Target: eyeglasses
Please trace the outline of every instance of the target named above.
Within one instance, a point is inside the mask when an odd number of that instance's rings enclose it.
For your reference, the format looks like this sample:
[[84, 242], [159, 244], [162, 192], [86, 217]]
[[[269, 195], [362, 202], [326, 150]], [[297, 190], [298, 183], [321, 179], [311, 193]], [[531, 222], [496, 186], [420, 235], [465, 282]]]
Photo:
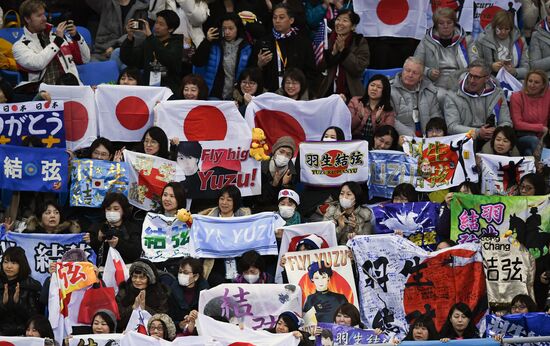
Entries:
[[248, 81], [245, 80], [241, 81], [241, 83], [242, 85], [253, 86], [257, 85], [257, 83], [253, 81]]
[[489, 76], [488, 75], [478, 76], [479, 75], [474, 75], [470, 73], [469, 72], [468, 77], [469, 79], [476, 80], [480, 80], [485, 78]]
[[293, 85], [300, 85], [300, 82], [296, 81], [288, 80], [283, 83], [288, 86]]
[[93, 154], [93, 156], [102, 158], [105, 157], [109, 157], [109, 153], [107, 152], [102, 152], [95, 150], [94, 150], [92, 154]]
[[527, 308], [527, 306], [522, 304], [520, 305], [515, 305], [510, 308], [513, 310], [523, 310]]
[[165, 328], [161, 325], [155, 326], [151, 325], [149, 329], [152, 331], [156, 330], [159, 331], [163, 331], [164, 329]]

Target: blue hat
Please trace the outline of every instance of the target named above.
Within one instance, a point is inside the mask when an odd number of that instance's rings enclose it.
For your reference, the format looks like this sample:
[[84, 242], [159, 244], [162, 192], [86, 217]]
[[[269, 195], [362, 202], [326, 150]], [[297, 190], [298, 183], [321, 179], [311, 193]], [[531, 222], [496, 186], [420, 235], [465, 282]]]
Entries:
[[332, 275], [332, 271], [331, 267], [326, 265], [324, 261], [320, 261], [320, 262], [312, 262], [308, 268], [308, 275], [310, 279], [311, 281], [315, 272], [326, 273], [330, 278]]
[[284, 316], [288, 317], [294, 324], [294, 326], [286, 326], [288, 327], [290, 331], [298, 330], [299, 327], [303, 325], [303, 319], [300, 318], [297, 314], [292, 311], [285, 311], [279, 315], [279, 319]]

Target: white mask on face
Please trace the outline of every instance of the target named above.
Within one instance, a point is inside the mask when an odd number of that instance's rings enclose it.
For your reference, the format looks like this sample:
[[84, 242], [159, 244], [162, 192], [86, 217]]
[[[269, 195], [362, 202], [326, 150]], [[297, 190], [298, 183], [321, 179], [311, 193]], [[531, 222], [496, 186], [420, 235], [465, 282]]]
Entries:
[[284, 167], [289, 163], [290, 159], [284, 155], [278, 154], [276, 154], [274, 158], [275, 165], [280, 168], [280, 167]]
[[339, 200], [339, 202], [343, 209], [347, 209], [352, 207], [354, 205], [355, 201], [354, 199], [349, 199], [342, 197], [340, 197]]
[[190, 282], [190, 277], [191, 275], [186, 274], [182, 273], [178, 273], [178, 281], [179, 285], [186, 287], [189, 286]]
[[112, 223], [116, 223], [121, 220], [121, 213], [117, 211], [106, 211], [105, 215], [107, 222]]
[[260, 275], [258, 274], [244, 274], [243, 276], [245, 280], [249, 283], [256, 283], [259, 279]]
[[286, 219], [287, 219], [293, 216], [295, 211], [295, 207], [291, 206], [287, 206], [281, 205], [277, 208], [279, 208], [279, 212], [282, 217]]
[[336, 140], [338, 139], [329, 137], [325, 137], [324, 136], [323, 141], [328, 142], [333, 142], [338, 141]]

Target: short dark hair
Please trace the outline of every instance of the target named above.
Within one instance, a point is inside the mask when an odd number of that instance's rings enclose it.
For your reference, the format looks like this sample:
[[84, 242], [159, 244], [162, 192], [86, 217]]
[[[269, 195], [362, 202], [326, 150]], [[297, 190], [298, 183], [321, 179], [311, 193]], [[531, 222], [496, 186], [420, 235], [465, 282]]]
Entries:
[[49, 321], [48, 318], [43, 315], [37, 314], [30, 318], [27, 322], [25, 327], [26, 331], [32, 324], [33, 328], [37, 330], [41, 338], [46, 338], [55, 339], [54, 335], [53, 330]]
[[[395, 128], [393, 126], [389, 125], [383, 125], [381, 126], [376, 128], [373, 135], [373, 139], [376, 137], [382, 137], [386, 135], [390, 135], [392, 139], [392, 145], [390, 149], [393, 150], [401, 150], [398, 145], [399, 139], [399, 135]], [[373, 145], [369, 147], [374, 147], [374, 145]]]
[[118, 192], [110, 192], [106, 194], [101, 206], [102, 210], [106, 210], [112, 203], [117, 202], [119, 203], [122, 209], [122, 220], [126, 220], [131, 217], [131, 207], [127, 197], [123, 194]]
[[347, 186], [351, 191], [354, 195], [355, 199], [355, 207], [359, 206], [359, 205], [363, 204], [364, 198], [363, 191], [361, 187], [357, 182], [353, 181], [350, 181], [343, 183], [340, 188], [340, 192], [344, 186]]
[[199, 90], [198, 99], [201, 100], [205, 100], [208, 98], [209, 92], [208, 87], [204, 79], [201, 75], [195, 74], [189, 74], [183, 78], [182, 81], [180, 94], [183, 98], [183, 91], [185, 87], [185, 85], [189, 84], [197, 86]]
[[502, 133], [511, 143], [510, 151], [515, 147], [517, 142], [517, 138], [515, 132], [515, 130], [510, 126], [499, 126], [494, 130], [493, 135], [490, 141], [491, 148], [492, 148], [494, 152], [494, 144], [496, 137], [499, 133]]
[[320, 333], [321, 338], [330, 339], [332, 342], [334, 338], [332, 331], [329, 329], [322, 329], [321, 334]]
[[535, 189], [535, 195], [545, 195], [547, 190], [547, 188], [545, 180], [543, 176], [539, 174], [535, 173], [529, 173], [525, 175], [520, 179], [520, 186], [522, 182], [527, 181], [533, 185]]
[[239, 274], [241, 274], [245, 271], [249, 269], [250, 267], [254, 267], [258, 268], [263, 273], [265, 269], [265, 264], [263, 258], [259, 253], [254, 250], [249, 250], [243, 254], [241, 258], [237, 262], [237, 269]]
[[132, 78], [136, 80], [138, 85], [141, 85], [141, 73], [139, 69], [134, 67], [127, 67], [120, 72], [117, 82], [117, 84], [121, 84], [120, 83], [121, 78], [125, 75]]
[[173, 31], [169, 32], [172, 34], [174, 30], [176, 30], [180, 25], [180, 20], [178, 16], [174, 11], [166, 9], [167, 10], [162, 10], [156, 13], [156, 16], [164, 18], [165, 21], [169, 30], [171, 29]]
[[353, 327], [358, 325], [360, 329], [361, 328], [364, 328], [363, 323], [361, 322], [359, 309], [352, 304], [348, 302], [346, 302], [339, 306], [336, 310], [333, 317], [333, 322], [335, 323], [337, 315], [340, 313], [344, 314], [350, 317], [351, 319], [351, 326]]
[[200, 260], [196, 258], [190, 257], [185, 257], [180, 261], [179, 266], [180, 268], [186, 266], [184, 265], [188, 265], [191, 267], [193, 274], [199, 274], [199, 278], [203, 276], [203, 266]]
[[88, 157], [91, 158], [92, 153], [101, 145], [105, 147], [109, 153], [109, 160], [112, 160], [113, 157], [115, 152], [113, 144], [110, 140], [104, 137], [97, 137], [92, 143], [89, 149], [89, 152]]
[[92, 325], [93, 327], [93, 322], [96, 316], [100, 316], [107, 324], [109, 328], [109, 333], [114, 333], [116, 332], [115, 327], [115, 320], [114, 322], [112, 318], [107, 312], [99, 310], [95, 313], [92, 318]]
[[431, 316], [427, 315], [422, 315], [417, 318], [411, 323], [409, 327], [409, 331], [405, 339], [406, 340], [414, 340], [413, 336], [414, 328], [419, 327], [425, 327], [428, 331], [428, 340], [438, 340], [439, 336], [433, 320]]
[[45, 3], [41, 0], [26, 0], [21, 3], [21, 4], [19, 8], [19, 13], [21, 17], [22, 17], [25, 24], [26, 25], [27, 24], [25, 18], [29, 17], [34, 13], [41, 9], [46, 9], [47, 7]]
[[278, 9], [285, 9], [289, 18], [295, 18], [295, 14], [293, 10], [287, 3], [281, 2], [273, 6], [272, 13], [273, 13]]
[[263, 77], [262, 72], [259, 68], [255, 67], [250, 67], [241, 72], [240, 76], [238, 77], [238, 81], [237, 90], [242, 94], [241, 90], [240, 85], [242, 81], [248, 78], [252, 81], [256, 82], [257, 86], [256, 92], [255, 92], [253, 96], [256, 96], [262, 93], [263, 93], [264, 89]]
[[237, 14], [233, 12], [230, 12], [223, 15], [219, 23], [220, 31], [224, 21], [232, 21], [235, 25], [237, 29], [237, 37], [243, 38], [245, 35], [245, 29], [243, 23], [241, 19]]
[[[186, 205], [186, 198], [185, 191], [181, 183], [179, 182], [168, 182], [164, 187], [161, 194], [162, 199], [162, 195], [167, 187], [171, 187], [173, 190], [174, 194], [177, 204], [177, 208], [178, 210], [185, 207]], [[161, 213], [164, 213], [164, 208], [160, 202], [160, 209]]]
[[233, 212], [236, 212], [242, 205], [242, 199], [240, 190], [235, 186], [233, 185], [226, 185], [220, 189], [218, 197], [218, 201], [226, 192], [231, 199], [232, 197], [233, 203]]
[[444, 136], [447, 136], [448, 132], [448, 128], [444, 118], [439, 117], [435, 117], [430, 119], [426, 125], [425, 131], [426, 133], [430, 130], [441, 130], [444, 132]]
[[387, 76], [380, 74], [374, 74], [368, 81], [366, 89], [365, 87], [365, 92], [362, 99], [363, 104], [365, 105], [368, 103], [370, 98], [368, 94], [368, 85], [375, 81], [381, 81], [383, 87], [382, 89], [382, 93], [380, 101], [378, 105], [384, 107], [384, 111], [389, 112], [393, 110], [393, 107], [391, 101], [391, 87], [390, 82]]
[[439, 337], [442, 338], [447, 338], [454, 339], [458, 336], [452, 325], [451, 320], [454, 311], [457, 310], [464, 314], [469, 320], [468, 326], [466, 328], [463, 332], [462, 337], [466, 339], [471, 338], [475, 338], [479, 333], [474, 323], [473, 318], [473, 313], [467, 304], [462, 302], [458, 302], [453, 305], [450, 309], [446, 320], [444, 324], [441, 329]]
[[39, 220], [41, 220], [42, 214], [47, 210], [49, 206], [52, 206], [59, 212], [60, 216], [60, 222], [61, 224], [64, 220], [61, 206], [55, 201], [51, 199], [50, 199], [43, 201], [39, 206], [36, 211], [36, 216], [37, 216]]
[[417, 192], [412, 184], [408, 183], [402, 183], [397, 185], [394, 189], [392, 196], [392, 200], [397, 197], [401, 196], [407, 198], [408, 203], [409, 202], [417, 202], [418, 200], [418, 196]]
[[145, 132], [140, 142], [139, 152], [144, 152], [144, 143], [147, 133], [151, 138], [159, 143], [159, 150], [155, 156], [157, 156], [165, 159], [169, 159], [169, 144], [167, 136], [164, 130], [157, 126], [152, 126]]
[[359, 24], [360, 20], [360, 16], [351, 9], [345, 9], [338, 11], [338, 14], [336, 18], [346, 14], [348, 15], [352, 24], [355, 25]]
[[463, 182], [454, 188], [450, 189], [454, 192], [459, 192], [462, 187], [464, 187], [468, 188], [471, 192], [473, 194], [481, 194], [481, 190], [479, 184], [480, 183], [476, 183], [469, 181], [465, 181]]
[[[2, 263], [8, 261], [17, 263], [19, 266], [19, 271], [17, 275], [17, 281], [23, 280], [29, 277], [31, 273], [30, 267], [26, 257], [24, 249], [18, 246], [13, 247], [9, 247], [4, 251], [2, 259]], [[6, 277], [2, 267], [1, 272], [2, 276]]]
[[298, 68], [290, 68], [285, 71], [285, 72], [283, 76], [282, 85], [283, 83], [283, 95], [288, 96], [285, 90], [284, 89], [284, 85], [288, 78], [298, 82], [300, 85], [300, 91], [298, 97], [300, 100], [307, 89], [308, 88], [306, 78], [303, 72]]
[[322, 141], [324, 137], [328, 130], [333, 130], [336, 132], [336, 136], [338, 141], [343, 140], [345, 140], [345, 135], [343, 131], [340, 127], [334, 126], [330, 126], [324, 131], [322, 137], [321, 135], [321, 139]]
[[538, 312], [537, 305], [534, 301], [529, 295], [523, 294], [517, 294], [512, 300], [510, 304], [510, 308], [519, 302], [525, 304], [528, 310], [528, 312]]

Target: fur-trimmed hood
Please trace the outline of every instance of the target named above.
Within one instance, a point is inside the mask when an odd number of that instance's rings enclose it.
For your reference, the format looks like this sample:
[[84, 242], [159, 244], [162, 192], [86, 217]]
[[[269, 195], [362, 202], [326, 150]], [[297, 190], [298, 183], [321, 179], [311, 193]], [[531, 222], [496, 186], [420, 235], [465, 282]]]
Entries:
[[[71, 220], [69, 221], [65, 221], [59, 224], [56, 230], [52, 233], [56, 234], [81, 233], [81, 228], [77, 221]], [[23, 233], [47, 233], [44, 228], [42, 222], [37, 217], [33, 215], [28, 219], [26, 223], [26, 227]]]

